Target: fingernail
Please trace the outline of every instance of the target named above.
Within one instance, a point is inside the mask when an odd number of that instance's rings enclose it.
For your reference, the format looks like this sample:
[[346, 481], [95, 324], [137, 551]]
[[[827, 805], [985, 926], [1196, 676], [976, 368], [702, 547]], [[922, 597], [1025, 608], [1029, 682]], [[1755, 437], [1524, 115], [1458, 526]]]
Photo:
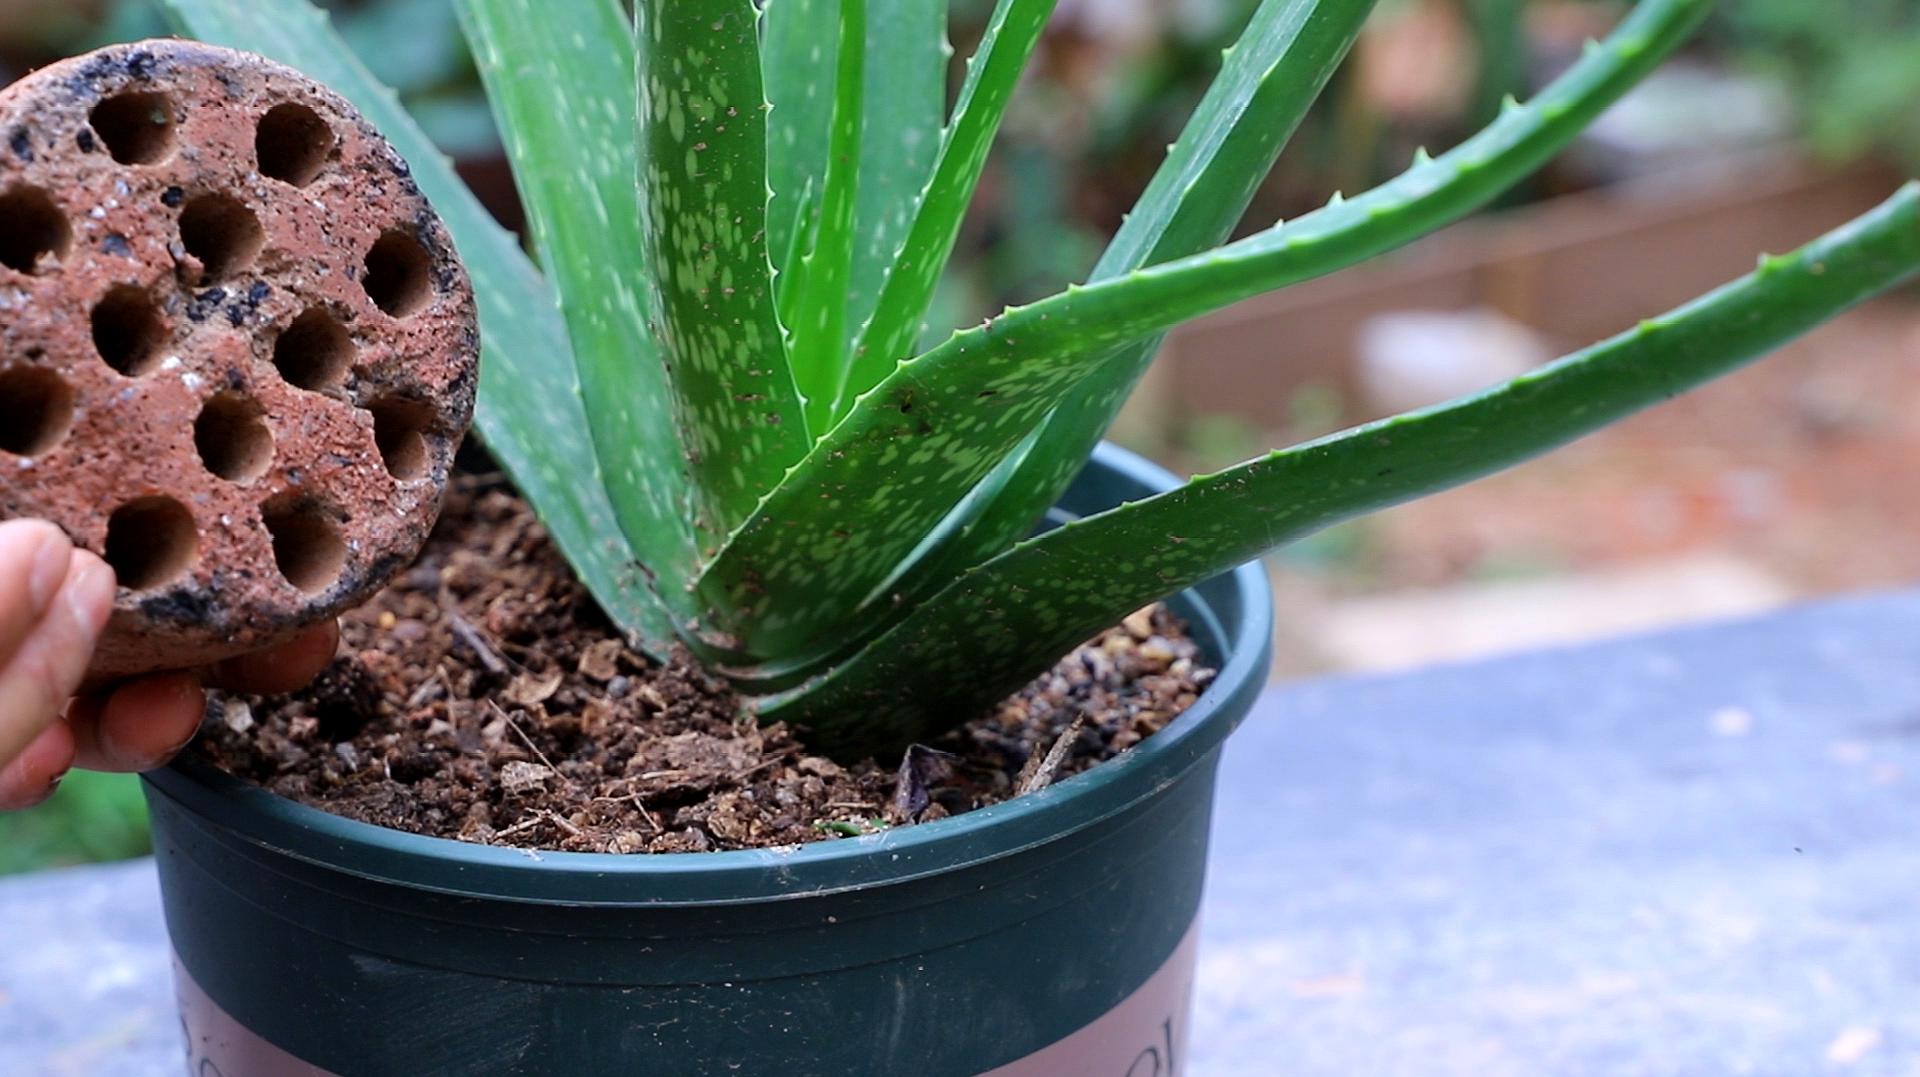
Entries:
[[30, 601], [35, 614], [43, 613], [49, 609], [69, 568], [72, 548], [65, 535], [55, 528], [48, 525], [33, 554], [28, 583]]
[[198, 728], [184, 739], [166, 751], [156, 765], [161, 767], [185, 750], [198, 736]]
[[91, 636], [99, 635], [111, 613], [115, 589], [115, 581], [111, 569], [97, 558], [88, 555], [67, 586], [66, 595], [69, 610], [76, 623]]
[[56, 794], [68, 772], [63, 771], [50, 779], [39, 793], [32, 796], [19, 803], [9, 806], [15, 809], [24, 810], [35, 808], [44, 804]]
[[[204, 697], [200, 694], [202, 690], [199, 678], [192, 674], [182, 674], [178, 690], [184, 695], [192, 698], [196, 707], [204, 706]], [[164, 753], [158, 765], [163, 765], [182, 751], [196, 739], [200, 730], [198, 722], [183, 738]]]

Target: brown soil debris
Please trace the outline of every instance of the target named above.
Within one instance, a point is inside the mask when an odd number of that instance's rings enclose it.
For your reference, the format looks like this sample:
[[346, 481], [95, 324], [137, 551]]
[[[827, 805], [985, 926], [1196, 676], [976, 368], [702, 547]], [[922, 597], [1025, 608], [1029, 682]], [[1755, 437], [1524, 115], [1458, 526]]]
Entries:
[[343, 655], [314, 687], [294, 697], [214, 699], [200, 749], [217, 763], [282, 795], [363, 821], [425, 834], [519, 847], [608, 852], [694, 851], [783, 845], [863, 833], [968, 811], [1079, 772], [1140, 742], [1190, 705], [1212, 676], [1178, 621], [1160, 607], [1142, 611], [1083, 647], [992, 713], [931, 746], [917, 746], [902, 759], [845, 766], [811, 753], [792, 729], [742, 721], [729, 688], [687, 661], [658, 666], [626, 646], [579, 586], [522, 501], [485, 480], [458, 480], [446, 516], [418, 562], [372, 603], [345, 618]]

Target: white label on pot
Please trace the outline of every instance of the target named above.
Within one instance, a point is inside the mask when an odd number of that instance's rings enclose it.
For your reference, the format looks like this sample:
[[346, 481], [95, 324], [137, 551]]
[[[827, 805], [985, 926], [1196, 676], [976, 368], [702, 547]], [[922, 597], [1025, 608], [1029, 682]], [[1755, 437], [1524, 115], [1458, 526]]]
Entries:
[[1116, 1007], [1065, 1038], [1020, 1059], [987, 1072], [981, 1077], [1175, 1077], [1184, 1071], [1187, 1026], [1198, 946], [1197, 924], [1190, 929], [1167, 961]]
[[188, 1077], [338, 1077], [330, 1072], [300, 1060], [248, 1030], [207, 996], [176, 957], [174, 961], [175, 987], [186, 1044]]

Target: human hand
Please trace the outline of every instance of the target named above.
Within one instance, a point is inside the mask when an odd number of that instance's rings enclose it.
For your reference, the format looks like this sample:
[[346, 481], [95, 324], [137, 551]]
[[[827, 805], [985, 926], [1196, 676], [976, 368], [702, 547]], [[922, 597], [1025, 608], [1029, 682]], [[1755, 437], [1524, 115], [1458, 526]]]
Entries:
[[335, 622], [316, 625], [278, 647], [224, 661], [206, 670], [159, 673], [127, 681], [75, 698], [112, 608], [116, 587], [112, 568], [91, 552], [75, 549], [59, 528], [39, 520], [13, 520], [0, 523], [0, 811], [30, 807], [48, 797], [71, 767], [135, 773], [162, 765], [194, 737], [204, 710], [203, 684], [256, 694], [291, 691], [307, 683], [331, 661], [339, 640]]

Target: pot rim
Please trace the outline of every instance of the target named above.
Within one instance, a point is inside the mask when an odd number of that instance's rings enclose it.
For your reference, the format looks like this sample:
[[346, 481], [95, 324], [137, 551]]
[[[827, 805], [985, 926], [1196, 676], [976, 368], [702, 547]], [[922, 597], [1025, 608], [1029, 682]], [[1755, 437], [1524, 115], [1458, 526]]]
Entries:
[[[537, 851], [414, 834], [338, 816], [275, 794], [189, 755], [144, 776], [150, 790], [263, 851], [343, 873], [410, 888], [476, 898], [576, 905], [658, 906], [750, 903], [819, 895], [905, 882], [1008, 856], [1082, 830], [1160, 791], [1218, 746], [1246, 714], [1265, 680], [1270, 659], [1273, 611], [1270, 585], [1260, 561], [1250, 561], [1210, 583], [1237, 599], [1238, 610], [1221, 611], [1195, 587], [1174, 599], [1200, 635], [1217, 640], [1223, 652], [1219, 672], [1193, 705], [1162, 730], [1114, 758], [1037, 792], [947, 818], [860, 836], [770, 848], [711, 852], [630, 854]], [[1102, 442], [1091, 460], [1144, 494], [1178, 485], [1175, 475], [1133, 453]]]

